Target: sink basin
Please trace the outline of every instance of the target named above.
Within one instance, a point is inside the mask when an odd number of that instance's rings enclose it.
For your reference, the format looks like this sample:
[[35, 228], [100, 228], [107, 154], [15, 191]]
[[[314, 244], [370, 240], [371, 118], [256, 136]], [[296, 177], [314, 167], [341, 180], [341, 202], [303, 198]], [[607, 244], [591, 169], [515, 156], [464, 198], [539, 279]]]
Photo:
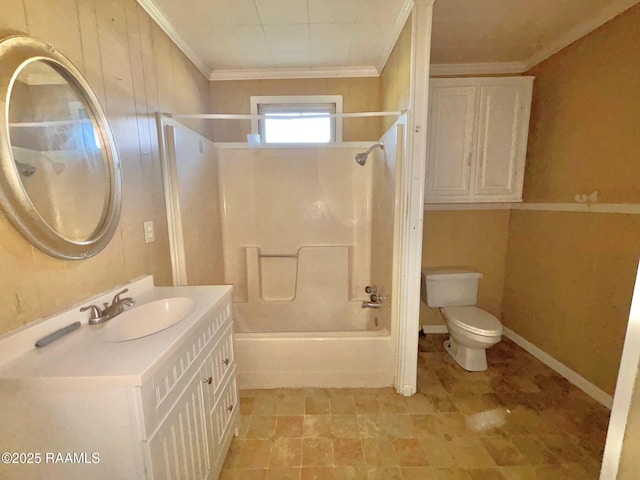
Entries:
[[106, 323], [102, 330], [103, 337], [106, 341], [117, 342], [132, 340], [154, 334], [172, 326], [189, 316], [195, 308], [195, 301], [188, 297], [171, 297], [147, 303], [133, 308], [122, 313]]

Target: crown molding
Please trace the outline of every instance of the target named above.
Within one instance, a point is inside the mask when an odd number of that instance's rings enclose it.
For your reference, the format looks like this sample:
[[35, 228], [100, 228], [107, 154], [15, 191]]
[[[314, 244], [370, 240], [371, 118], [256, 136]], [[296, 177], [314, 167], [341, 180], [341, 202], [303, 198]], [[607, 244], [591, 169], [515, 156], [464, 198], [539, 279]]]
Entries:
[[364, 77], [379, 77], [379, 71], [373, 66], [363, 66], [359, 67], [331, 67], [327, 68], [323, 67], [299, 68], [273, 68], [213, 70], [209, 77], [209, 81], [248, 80], [271, 79], [294, 79], [317, 78], [341, 78]]
[[195, 52], [179, 34], [164, 14], [158, 7], [153, 0], [135, 0], [143, 9], [156, 23], [161, 29], [187, 57], [206, 78], [210, 76], [212, 69], [202, 57]]
[[612, 19], [640, 2], [640, 0], [619, 0], [602, 9], [593, 17], [574, 28], [534, 54], [523, 63], [526, 71], [545, 60], [596, 29]]
[[[380, 57], [380, 60], [377, 65], [377, 70], [381, 73], [389, 58], [412, 11], [415, 3], [415, 0], [405, 0], [401, 10], [396, 19], [391, 37], [391, 42], [385, 49]], [[434, 4], [431, 0], [429, 3]], [[420, 2], [421, 0], [416, 0]]]
[[450, 64], [434, 64], [430, 65], [430, 76], [469, 75], [494, 74], [520, 74], [527, 70], [526, 65], [522, 62], [499, 62], [495, 63], [472, 63]]

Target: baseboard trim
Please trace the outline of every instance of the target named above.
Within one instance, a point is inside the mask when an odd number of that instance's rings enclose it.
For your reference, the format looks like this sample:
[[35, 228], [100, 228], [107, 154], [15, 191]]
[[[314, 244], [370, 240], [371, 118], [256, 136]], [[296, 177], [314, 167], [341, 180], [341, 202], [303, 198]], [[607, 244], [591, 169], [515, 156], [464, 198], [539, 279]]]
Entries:
[[548, 366], [591, 397], [609, 409], [612, 409], [613, 397], [605, 392], [571, 369], [510, 329], [505, 327], [503, 329], [503, 335], [507, 338], [511, 340], [543, 363]]
[[439, 334], [448, 333], [448, 331], [446, 325], [421, 325], [421, 327], [422, 331], [426, 334]]

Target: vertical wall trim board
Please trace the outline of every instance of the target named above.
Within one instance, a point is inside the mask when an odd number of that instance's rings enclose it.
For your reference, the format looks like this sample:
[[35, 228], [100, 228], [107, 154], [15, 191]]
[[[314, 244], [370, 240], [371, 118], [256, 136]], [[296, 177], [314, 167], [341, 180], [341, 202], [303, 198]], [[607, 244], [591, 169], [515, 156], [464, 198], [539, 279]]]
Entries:
[[429, 80], [429, 66], [433, 0], [416, 0], [413, 4], [412, 18], [409, 105], [406, 137], [408, 146], [401, 171], [400, 191], [398, 193], [399, 202], [401, 242], [396, 263], [400, 271], [398, 288], [400, 293], [393, 318], [398, 326], [397, 360], [395, 385], [398, 393], [406, 396], [414, 394], [417, 388], [417, 372], [421, 262], [422, 249], [424, 188], [427, 121], [427, 107]]
[[632, 403], [635, 386], [638, 376], [638, 368], [640, 360], [640, 268], [637, 273], [629, 318], [616, 386], [615, 394], [604, 451], [600, 480], [613, 480], [617, 477], [628, 418]]

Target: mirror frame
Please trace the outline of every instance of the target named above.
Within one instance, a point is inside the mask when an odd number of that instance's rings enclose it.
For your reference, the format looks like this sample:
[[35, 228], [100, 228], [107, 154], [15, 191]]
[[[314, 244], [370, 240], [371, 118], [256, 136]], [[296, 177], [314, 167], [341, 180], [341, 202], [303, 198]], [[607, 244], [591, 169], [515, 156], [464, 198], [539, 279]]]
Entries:
[[[0, 204], [15, 228], [37, 248], [54, 257], [67, 260], [82, 259], [92, 257], [104, 249], [112, 238], [117, 228], [120, 215], [122, 199], [122, 174], [115, 143], [105, 114], [96, 95], [83, 75], [71, 62], [51, 45], [27, 36], [16, 35], [0, 39]], [[23, 185], [13, 157], [9, 127], [9, 111], [12, 88], [20, 72], [29, 64], [36, 61], [43, 61], [56, 70], [76, 91], [83, 99], [89, 108], [95, 132], [99, 136], [109, 173], [108, 198], [95, 230], [86, 240], [76, 241], [66, 238], [51, 227], [39, 213], [30, 199]]]

